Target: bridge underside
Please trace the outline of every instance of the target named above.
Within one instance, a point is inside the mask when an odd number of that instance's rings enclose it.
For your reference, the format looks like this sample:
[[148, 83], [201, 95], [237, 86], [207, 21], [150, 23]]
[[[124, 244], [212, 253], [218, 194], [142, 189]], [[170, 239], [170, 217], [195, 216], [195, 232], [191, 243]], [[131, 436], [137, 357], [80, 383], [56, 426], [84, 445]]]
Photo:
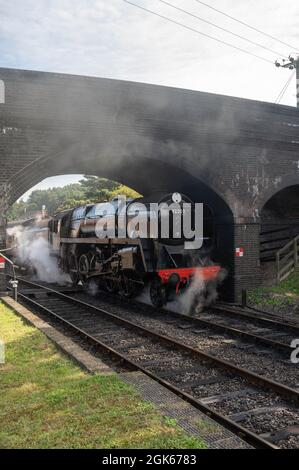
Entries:
[[[10, 192], [9, 206], [35, 184], [50, 176], [65, 174], [90, 174], [110, 179], [129, 186], [145, 196], [157, 192], [166, 194], [174, 192], [180, 192], [188, 196], [192, 201], [204, 203], [210, 210], [214, 220], [217, 241], [212, 260], [226, 267], [233, 265], [233, 236], [234, 218], [230, 209], [226, 203], [219, 195], [203, 182], [189, 173], [182, 169], [160, 160], [140, 158], [137, 160], [131, 157], [114, 160], [114, 165], [110, 164], [109, 158], [100, 157], [94, 153], [89, 154], [85, 153], [84, 158], [74, 158], [74, 153], [69, 154], [65, 151], [62, 157], [54, 167], [52, 159], [45, 159], [23, 170], [14, 179], [14, 183]], [[233, 277], [230, 273], [221, 291], [231, 292], [226, 298], [231, 300], [233, 297], [231, 293]], [[229, 284], [230, 288], [223, 288]]]
[[[299, 115], [296, 109], [217, 95], [128, 82], [25, 71], [0, 69], [0, 78], [5, 86], [5, 102], [0, 105], [0, 158], [1, 164], [0, 229], [3, 245], [6, 209], [22, 194], [48, 176], [73, 173], [91, 174], [109, 178], [127, 185], [146, 195], [158, 190], [167, 192], [181, 191], [194, 200], [207, 204], [214, 215], [216, 229], [215, 260], [227, 268], [229, 275], [223, 289], [227, 299], [239, 301], [242, 288], [250, 288], [260, 282], [260, 225], [267, 211], [267, 203], [276, 193], [289, 187], [299, 185]], [[244, 257], [236, 257], [236, 248], [244, 248]]]

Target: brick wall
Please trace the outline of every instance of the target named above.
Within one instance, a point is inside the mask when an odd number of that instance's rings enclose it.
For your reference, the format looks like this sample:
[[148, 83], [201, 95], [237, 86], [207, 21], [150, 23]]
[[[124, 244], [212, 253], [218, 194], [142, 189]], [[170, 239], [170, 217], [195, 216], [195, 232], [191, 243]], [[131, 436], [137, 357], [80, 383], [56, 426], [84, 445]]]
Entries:
[[[260, 224], [256, 223], [236, 223], [234, 230], [235, 245], [234, 272], [234, 283], [235, 301], [240, 302], [241, 300], [241, 293], [243, 289], [251, 289], [259, 286], [261, 279], [259, 251], [260, 247], [259, 242]], [[236, 250], [239, 248], [243, 250], [243, 256], [237, 256]]]
[[[111, 80], [34, 72], [0, 69], [0, 80], [5, 81], [5, 103], [0, 103], [0, 183], [11, 183], [10, 197], [11, 203], [36, 183], [48, 176], [72, 172], [93, 174], [109, 177], [133, 187], [142, 192], [158, 188], [166, 191], [185, 190], [197, 180], [199, 201], [207, 187], [210, 191], [206, 198], [216, 216], [220, 240], [215, 255], [230, 271], [226, 286], [238, 298], [242, 287], [252, 286], [259, 280], [259, 216], [263, 206], [270, 197], [284, 187], [299, 184], [299, 112], [294, 108], [186, 90]], [[224, 223], [220, 222], [221, 203], [231, 210], [231, 221]], [[234, 256], [234, 248], [242, 245], [245, 249], [244, 257], [239, 259]]]

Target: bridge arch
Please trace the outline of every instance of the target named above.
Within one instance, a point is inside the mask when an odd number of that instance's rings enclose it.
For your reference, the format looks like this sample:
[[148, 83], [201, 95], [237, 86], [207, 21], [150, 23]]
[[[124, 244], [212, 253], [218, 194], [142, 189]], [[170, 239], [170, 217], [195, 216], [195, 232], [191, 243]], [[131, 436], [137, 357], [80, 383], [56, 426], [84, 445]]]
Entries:
[[260, 236], [260, 256], [263, 275], [265, 279], [271, 280], [275, 274], [275, 270], [273, 266], [275, 259], [276, 252], [285, 245], [293, 238], [299, 234], [299, 178], [294, 175], [294, 177], [290, 177], [282, 182], [281, 187], [278, 191], [274, 192], [271, 197], [267, 199], [260, 212], [261, 227]]
[[[70, 157], [71, 153], [66, 158], [64, 153], [55, 158], [40, 159], [17, 174], [11, 180], [10, 205], [35, 185], [47, 177], [64, 174], [90, 174], [112, 180], [125, 185], [144, 195], [149, 195], [156, 191], [168, 193], [177, 191], [185, 194], [194, 201], [204, 203], [213, 215], [213, 222], [215, 229], [215, 247], [213, 260], [226, 268], [228, 272], [232, 275], [233, 257], [234, 233], [233, 228], [234, 220], [232, 211], [225, 200], [211, 187], [188, 171], [156, 158], [151, 159], [142, 157], [137, 160], [130, 157], [116, 160], [112, 166], [106, 159], [99, 158], [96, 154], [89, 153], [85, 159]], [[232, 277], [226, 282], [232, 282]]]
[[215, 213], [219, 218], [232, 220], [232, 211], [224, 197], [217, 192], [210, 182], [206, 183], [200, 176], [200, 171], [196, 164], [188, 167], [184, 162], [174, 164], [162, 155], [141, 156], [137, 158], [133, 155], [117, 155], [99, 154], [96, 149], [87, 149], [80, 145], [74, 145], [63, 151], [35, 160], [13, 176], [7, 183], [10, 188], [9, 197], [9, 203], [12, 204], [28, 190], [47, 177], [64, 174], [91, 174], [113, 180], [126, 185], [145, 195], [150, 194], [154, 191], [179, 191], [183, 192], [196, 201], [211, 205]]
[[[36, 183], [47, 176], [70, 173], [96, 174], [124, 183], [142, 193], [148, 192], [153, 185], [164, 190], [182, 190], [194, 199], [212, 204], [219, 231], [221, 252], [233, 256], [233, 248], [243, 248], [244, 257], [233, 257], [231, 264], [235, 283], [234, 300], [240, 297], [242, 289], [253, 287], [259, 283], [259, 214], [268, 199], [285, 186], [298, 185], [298, 137], [299, 111], [290, 107], [188, 90], [98, 78], [0, 68], [0, 84], [5, 83], [5, 103], [0, 103], [0, 157], [1, 163], [0, 186], [0, 246], [4, 244], [5, 224], [5, 211], [8, 199], [10, 204]], [[292, 173], [282, 179], [281, 175]]]
[[272, 184], [268, 189], [264, 189], [262, 193], [262, 197], [258, 200], [258, 210], [260, 214], [264, 208], [269, 201], [279, 193], [284, 190], [290, 187], [294, 186], [299, 185], [299, 160], [298, 162], [298, 172], [288, 173], [282, 176], [278, 176], [272, 180]]

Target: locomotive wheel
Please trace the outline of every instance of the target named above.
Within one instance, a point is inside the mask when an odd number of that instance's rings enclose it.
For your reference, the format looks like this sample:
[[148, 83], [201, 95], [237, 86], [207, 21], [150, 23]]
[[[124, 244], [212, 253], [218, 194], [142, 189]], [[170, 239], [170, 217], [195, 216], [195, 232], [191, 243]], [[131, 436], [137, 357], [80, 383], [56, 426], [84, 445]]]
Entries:
[[161, 308], [162, 306], [166, 304], [167, 301], [165, 287], [164, 287], [159, 279], [154, 279], [151, 284], [150, 287], [150, 296], [152, 304], [157, 308]]
[[118, 291], [118, 284], [116, 280], [105, 278], [104, 281], [104, 286], [108, 293], [114, 293]]
[[78, 266], [79, 277], [82, 283], [85, 284], [87, 281], [89, 270], [89, 261], [87, 255], [84, 254], [80, 256]]
[[138, 290], [136, 286], [136, 284], [133, 279], [123, 274], [121, 278], [120, 289], [120, 293], [123, 297], [127, 298], [131, 298], [137, 295], [138, 294]]
[[69, 263], [69, 272], [72, 282], [73, 286], [75, 286], [78, 284], [79, 278], [78, 269], [78, 265], [76, 257], [73, 255], [71, 255]]
[[96, 267], [96, 261], [97, 263], [96, 255], [92, 254], [91, 253], [90, 260], [90, 269], [91, 273], [93, 271], [95, 271]]

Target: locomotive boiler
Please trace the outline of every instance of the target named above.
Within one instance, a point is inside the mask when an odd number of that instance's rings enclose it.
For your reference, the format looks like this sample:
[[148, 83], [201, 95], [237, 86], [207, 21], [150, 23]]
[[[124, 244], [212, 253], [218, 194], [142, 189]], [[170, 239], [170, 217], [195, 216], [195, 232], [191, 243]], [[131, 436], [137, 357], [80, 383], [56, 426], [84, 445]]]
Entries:
[[[147, 285], [153, 306], [160, 307], [179, 296], [189, 287], [195, 278], [200, 278], [204, 287], [217, 279], [221, 267], [211, 263], [211, 254], [214, 242], [213, 223], [203, 209], [203, 231], [200, 235], [200, 244], [195, 230], [191, 243], [182, 230], [184, 219], [188, 215], [193, 227], [196, 220], [196, 205], [185, 196], [178, 193], [164, 196], [156, 195], [150, 197], [124, 201], [116, 198], [109, 202], [94, 204], [89, 204], [56, 214], [49, 223], [49, 241], [53, 255], [57, 257], [61, 269], [70, 275], [73, 285], [86, 284], [93, 280], [109, 292], [118, 292], [125, 297], [138, 296]], [[165, 226], [168, 232], [165, 236]]]

